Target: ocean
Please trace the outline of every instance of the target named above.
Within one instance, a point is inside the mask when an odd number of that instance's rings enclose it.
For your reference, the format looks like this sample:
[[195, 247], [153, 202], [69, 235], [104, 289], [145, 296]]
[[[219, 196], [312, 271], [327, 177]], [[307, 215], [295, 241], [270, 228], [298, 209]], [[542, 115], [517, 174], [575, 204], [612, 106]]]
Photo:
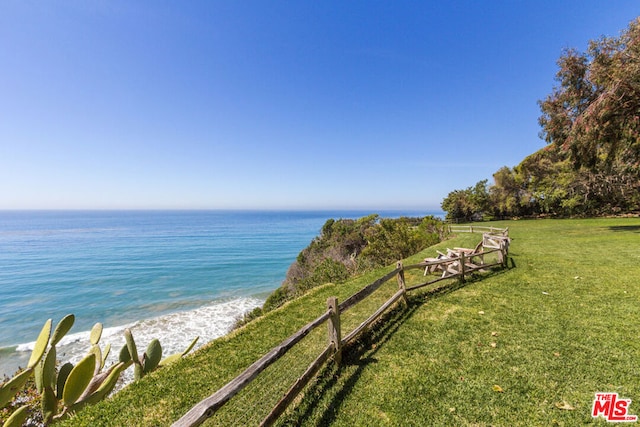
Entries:
[[11, 376], [18, 367], [26, 365], [35, 339], [47, 319], [52, 318], [55, 326], [65, 314], [74, 313], [76, 320], [74, 326], [57, 348], [59, 360], [76, 362], [84, 356], [90, 347], [88, 336], [92, 326], [98, 321], [104, 325], [101, 347], [111, 342], [112, 352], [109, 361], [114, 361], [124, 342], [123, 329], [130, 328], [139, 349], [143, 350], [152, 338], [159, 338], [165, 355], [182, 351], [198, 335], [200, 346], [229, 332], [236, 320], [246, 312], [261, 305], [269, 294], [281, 284], [291, 263], [319, 232], [328, 218], [358, 218], [375, 212], [385, 217], [436, 215], [442, 217], [440, 212], [412, 211], [0, 211], [0, 375]]

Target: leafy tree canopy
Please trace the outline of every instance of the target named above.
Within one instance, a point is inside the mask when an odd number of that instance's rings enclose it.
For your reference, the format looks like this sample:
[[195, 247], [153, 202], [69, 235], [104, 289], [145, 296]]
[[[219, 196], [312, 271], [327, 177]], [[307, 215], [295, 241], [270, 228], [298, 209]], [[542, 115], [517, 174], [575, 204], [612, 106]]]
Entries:
[[447, 212], [446, 217], [448, 220], [461, 221], [469, 221], [481, 217], [483, 212], [488, 208], [488, 199], [487, 184], [488, 180], [483, 180], [476, 183], [474, 187], [469, 187], [463, 190], [455, 190], [449, 194], [443, 201], [441, 205], [442, 209]]
[[538, 120], [541, 127], [540, 137], [548, 143], [546, 147], [529, 156], [513, 169], [504, 166], [493, 175], [494, 183], [488, 189], [488, 196], [483, 199], [479, 190], [487, 181], [481, 181], [474, 187], [450, 192], [441, 205], [449, 219], [468, 220], [480, 214], [502, 217], [551, 215], [556, 216], [588, 216], [635, 211], [640, 205], [640, 18], [636, 18], [618, 38], [606, 37], [591, 41], [586, 52], [580, 52], [574, 49], [565, 50], [558, 60], [557, 85], [547, 97], [539, 103], [542, 114]]
[[609, 168], [621, 162], [638, 169], [640, 156], [640, 17], [630, 23], [629, 27], [618, 38], [604, 37], [590, 42], [587, 51], [582, 53], [572, 49], [566, 50], [557, 62], [559, 69], [555, 77], [559, 84], [545, 100], [539, 102], [542, 113], [539, 122], [542, 128], [541, 137], [547, 142], [568, 151], [575, 168], [586, 167], [594, 170]]

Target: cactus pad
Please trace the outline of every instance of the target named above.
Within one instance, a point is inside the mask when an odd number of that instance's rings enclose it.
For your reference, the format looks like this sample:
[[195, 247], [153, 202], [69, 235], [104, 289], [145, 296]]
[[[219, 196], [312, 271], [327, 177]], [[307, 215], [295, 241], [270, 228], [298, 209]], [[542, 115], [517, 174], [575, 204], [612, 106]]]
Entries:
[[63, 390], [63, 401], [65, 406], [69, 407], [75, 403], [76, 401], [82, 394], [92, 379], [95, 367], [96, 357], [94, 353], [90, 353], [75, 366], [70, 372]]
[[49, 338], [51, 333], [52, 319], [48, 319], [45, 323], [37, 339], [33, 350], [27, 366], [29, 370], [30, 369], [34, 368], [41, 359], [45, 352], [49, 342]]
[[51, 346], [57, 345], [62, 338], [63, 338], [73, 325], [76, 317], [72, 314], [66, 316], [59, 322], [54, 331], [51, 338]]

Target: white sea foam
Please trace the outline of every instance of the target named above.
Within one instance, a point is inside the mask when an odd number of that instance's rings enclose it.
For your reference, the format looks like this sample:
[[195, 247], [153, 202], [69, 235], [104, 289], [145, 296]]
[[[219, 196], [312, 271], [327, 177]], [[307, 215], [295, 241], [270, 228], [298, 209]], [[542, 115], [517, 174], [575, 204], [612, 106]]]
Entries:
[[[212, 340], [228, 333], [236, 321], [245, 313], [261, 305], [263, 301], [256, 298], [240, 298], [227, 301], [217, 301], [205, 306], [193, 310], [173, 313], [120, 326], [105, 328], [99, 345], [104, 349], [107, 344], [111, 344], [112, 349], [107, 361], [107, 366], [117, 361], [120, 349], [125, 345], [125, 341], [123, 332], [126, 327], [130, 329], [141, 355], [150, 341], [155, 337], [159, 340], [163, 349], [163, 357], [184, 351], [195, 337], [199, 337], [195, 349]], [[90, 347], [89, 338], [90, 331], [84, 331], [65, 336], [57, 346], [57, 354], [59, 359], [64, 362], [76, 363], [86, 355]], [[33, 349], [35, 342], [17, 345], [16, 352], [27, 352]], [[126, 371], [123, 377], [125, 384], [132, 380], [133, 373], [131, 368]]]

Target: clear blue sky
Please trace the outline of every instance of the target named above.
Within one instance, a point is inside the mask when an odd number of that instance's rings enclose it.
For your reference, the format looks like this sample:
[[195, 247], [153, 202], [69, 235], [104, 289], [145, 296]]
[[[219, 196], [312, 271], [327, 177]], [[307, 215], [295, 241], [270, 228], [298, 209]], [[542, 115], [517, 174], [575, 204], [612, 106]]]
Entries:
[[557, 59], [565, 47], [585, 50], [589, 40], [604, 35], [617, 36], [640, 12], [638, 0], [464, 1], [182, 1], [78, 0], [60, 1], [4, 0], [0, 4], [0, 209], [48, 209], [277, 208], [437, 209], [448, 192], [488, 179], [502, 166], [513, 166], [545, 144], [538, 138], [538, 101], [552, 91]]

